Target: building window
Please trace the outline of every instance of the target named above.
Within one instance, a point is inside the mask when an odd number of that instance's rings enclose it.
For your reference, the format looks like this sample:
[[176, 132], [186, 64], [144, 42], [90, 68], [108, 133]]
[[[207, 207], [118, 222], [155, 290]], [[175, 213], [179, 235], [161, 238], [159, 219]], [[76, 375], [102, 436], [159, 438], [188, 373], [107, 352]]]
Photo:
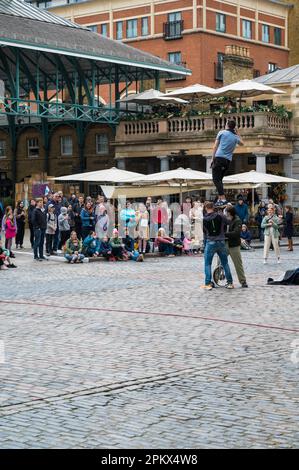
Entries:
[[127, 20], [127, 38], [134, 38], [138, 36], [137, 23], [137, 19], [133, 19], [131, 20]]
[[268, 66], [268, 73], [270, 73], [274, 72], [277, 68], [277, 64], [273, 63], [269, 63]]
[[219, 32], [226, 32], [226, 15], [218, 13], [216, 15], [216, 31]]
[[123, 23], [122, 21], [118, 21], [116, 24], [116, 39], [118, 40], [122, 40], [123, 38]]
[[6, 156], [6, 141], [4, 140], [0, 140], [0, 158], [5, 158]]
[[109, 153], [109, 142], [108, 135], [106, 134], [97, 134], [96, 137], [96, 153], [99, 155], [108, 155]]
[[106, 38], [108, 35], [108, 25], [106, 24], [102, 24], [101, 27], [101, 35], [105, 36]]
[[71, 156], [73, 153], [73, 145], [72, 136], [68, 136], [70, 135], [66, 136], [61, 136], [61, 155], [64, 156]]
[[180, 65], [182, 63], [182, 59], [181, 52], [170, 52], [172, 53], [168, 53], [168, 59], [171, 63]]
[[181, 12], [175, 12], [173, 13], [169, 13], [168, 16], [168, 22], [164, 24], [164, 38], [167, 39], [177, 39], [182, 37], [182, 33], [184, 25], [182, 18]]
[[97, 25], [91, 25], [86, 27], [93, 32], [97, 32], [96, 33], [98, 32]]
[[270, 42], [270, 27], [267, 25], [262, 25], [262, 41], [268, 43]]
[[217, 55], [217, 61], [215, 64], [215, 80], [218, 81], [223, 81], [223, 66], [224, 54], [218, 52]]
[[281, 45], [282, 43], [282, 32], [281, 28], [275, 27], [274, 30], [274, 41], [275, 45]]
[[252, 37], [252, 22], [247, 20], [242, 20], [242, 37], [246, 39], [251, 39]]
[[31, 139], [27, 139], [27, 153], [28, 157], [38, 157], [39, 155], [39, 143], [38, 138], [29, 138]]
[[148, 17], [145, 17], [141, 19], [142, 32], [142, 36], [147, 36], [149, 34], [149, 30]]

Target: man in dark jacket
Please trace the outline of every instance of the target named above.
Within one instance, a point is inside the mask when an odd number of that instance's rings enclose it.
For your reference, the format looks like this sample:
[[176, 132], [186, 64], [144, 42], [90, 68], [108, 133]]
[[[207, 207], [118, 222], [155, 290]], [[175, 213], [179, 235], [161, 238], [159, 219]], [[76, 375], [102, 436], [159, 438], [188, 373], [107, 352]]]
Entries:
[[248, 286], [245, 275], [242, 260], [240, 247], [241, 243], [240, 235], [241, 229], [242, 224], [240, 218], [236, 215], [236, 211], [233, 206], [229, 206], [226, 210], [226, 215], [228, 220], [230, 220], [230, 223], [228, 227], [228, 231], [226, 232], [225, 237], [227, 241], [229, 254], [234, 264], [238, 279], [240, 283], [243, 288], [247, 288]]
[[43, 201], [41, 198], [37, 200], [36, 207], [32, 214], [32, 223], [34, 231], [34, 259], [38, 261], [47, 260], [47, 259], [43, 254], [44, 243], [45, 233], [47, 225], [47, 221], [46, 212], [43, 205]]
[[201, 287], [208, 290], [212, 289], [212, 278], [211, 267], [213, 258], [215, 254], [218, 254], [224, 270], [227, 281], [226, 287], [229, 289], [234, 289], [232, 276], [228, 262], [227, 249], [225, 243], [225, 227], [230, 223], [221, 212], [215, 212], [213, 202], [206, 202], [204, 206], [205, 210], [205, 215], [203, 221], [203, 227], [206, 241], [205, 248], [205, 284]]
[[32, 223], [32, 216], [34, 211], [36, 207], [36, 201], [33, 199], [32, 199], [28, 208], [28, 223], [30, 231], [30, 240], [32, 250], [34, 246], [34, 229]]

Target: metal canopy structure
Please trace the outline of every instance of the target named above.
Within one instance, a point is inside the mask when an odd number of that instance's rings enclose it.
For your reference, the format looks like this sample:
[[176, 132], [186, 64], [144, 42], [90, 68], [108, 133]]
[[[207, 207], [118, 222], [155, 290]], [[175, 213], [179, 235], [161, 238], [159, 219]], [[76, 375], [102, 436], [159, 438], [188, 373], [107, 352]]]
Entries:
[[[124, 90], [120, 90], [119, 86], [121, 82], [127, 87], [137, 81], [153, 79], [158, 83], [160, 78], [181, 74], [189, 75], [190, 71], [116, 41], [111, 40], [84, 27], [70, 22], [19, 0], [0, 0], [0, 78], [4, 81], [7, 94], [0, 111], [13, 115], [29, 113], [33, 116], [44, 117], [51, 119], [73, 119], [83, 121], [117, 123], [117, 106], [112, 105], [112, 100], [117, 101]], [[100, 96], [100, 87], [105, 84], [110, 86], [115, 83], [115, 89], [110, 91], [109, 105], [104, 109], [101, 103], [95, 98]], [[62, 103], [49, 103], [49, 96], [62, 96]]]
[[[16, 153], [18, 130], [20, 119], [25, 122], [28, 117], [38, 119], [41, 124], [46, 155], [44, 170], [48, 172], [49, 130], [51, 124], [63, 121], [72, 122], [77, 131], [80, 154], [80, 170], [85, 171], [84, 154], [84, 143], [86, 126], [93, 123], [105, 123], [114, 127], [119, 121], [120, 116], [119, 101], [120, 95], [127, 91], [132, 85], [148, 80], [154, 80], [155, 88], [159, 88], [159, 79], [179, 75], [190, 75], [191, 71], [114, 40], [102, 36], [80, 25], [71, 22], [19, 0], [0, 0], [0, 81], [5, 85], [0, 87], [4, 92], [0, 99], [0, 116], [6, 116], [14, 155], [13, 170], [13, 180], [16, 181]], [[100, 99], [103, 88], [109, 96], [107, 105], [103, 105]]]

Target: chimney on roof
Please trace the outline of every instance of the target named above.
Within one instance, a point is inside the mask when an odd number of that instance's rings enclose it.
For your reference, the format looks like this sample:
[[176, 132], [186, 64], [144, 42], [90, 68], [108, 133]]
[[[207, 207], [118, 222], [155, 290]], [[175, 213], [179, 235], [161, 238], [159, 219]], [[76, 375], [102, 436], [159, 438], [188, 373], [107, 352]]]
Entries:
[[224, 86], [238, 81], [244, 79], [253, 79], [253, 70], [254, 62], [250, 55], [250, 49], [246, 47], [234, 45], [229, 45], [225, 47], [225, 53], [223, 57], [223, 81]]

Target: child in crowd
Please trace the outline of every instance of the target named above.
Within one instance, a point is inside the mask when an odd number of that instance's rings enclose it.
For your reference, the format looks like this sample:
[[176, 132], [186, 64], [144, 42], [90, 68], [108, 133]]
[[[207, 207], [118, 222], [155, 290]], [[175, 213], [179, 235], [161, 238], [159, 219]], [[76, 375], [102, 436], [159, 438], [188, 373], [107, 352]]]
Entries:
[[127, 257], [124, 257], [124, 246], [120, 237], [119, 238], [119, 233], [117, 229], [115, 228], [114, 227], [112, 237], [110, 240], [110, 244], [112, 249], [112, 253], [116, 260], [123, 260]]
[[242, 224], [241, 233], [240, 232], [241, 244], [241, 248], [245, 250], [249, 250], [252, 249], [250, 245], [251, 243], [252, 237], [251, 233], [248, 229], [247, 225], [246, 224]]
[[107, 236], [104, 236], [100, 243], [100, 254], [109, 261], [111, 258], [111, 260], [114, 258], [112, 254], [112, 248], [110, 244]]
[[193, 254], [192, 245], [192, 241], [191, 237], [190, 232], [186, 232], [185, 235], [183, 242], [183, 245], [184, 253], [188, 255], [192, 255]]
[[57, 228], [57, 217], [55, 213], [55, 209], [53, 204], [49, 204], [48, 207], [47, 219], [46, 238], [46, 252], [47, 256], [53, 255], [53, 251], [54, 238]]
[[59, 216], [58, 217], [58, 224], [60, 236], [60, 248], [64, 247], [64, 246], [70, 235], [70, 226], [69, 221], [68, 212], [66, 207], [61, 207], [61, 212]]
[[10, 251], [11, 251], [13, 240], [16, 237], [17, 229], [16, 221], [11, 207], [9, 205], [6, 210], [5, 223], [4, 221], [5, 235], [6, 240], [5, 245], [5, 247]]
[[100, 254], [100, 241], [97, 237], [97, 235], [95, 231], [91, 231], [89, 235], [84, 239], [83, 244], [83, 252], [86, 256], [91, 257], [98, 257]]
[[9, 268], [17, 268], [17, 266], [12, 263], [10, 259], [10, 251], [2, 246], [2, 241], [0, 238], [0, 270], [6, 270]]
[[84, 256], [82, 253], [82, 243], [78, 238], [76, 232], [72, 231], [70, 236], [65, 245], [65, 255], [64, 255], [68, 262], [72, 264], [77, 263], [83, 263]]

